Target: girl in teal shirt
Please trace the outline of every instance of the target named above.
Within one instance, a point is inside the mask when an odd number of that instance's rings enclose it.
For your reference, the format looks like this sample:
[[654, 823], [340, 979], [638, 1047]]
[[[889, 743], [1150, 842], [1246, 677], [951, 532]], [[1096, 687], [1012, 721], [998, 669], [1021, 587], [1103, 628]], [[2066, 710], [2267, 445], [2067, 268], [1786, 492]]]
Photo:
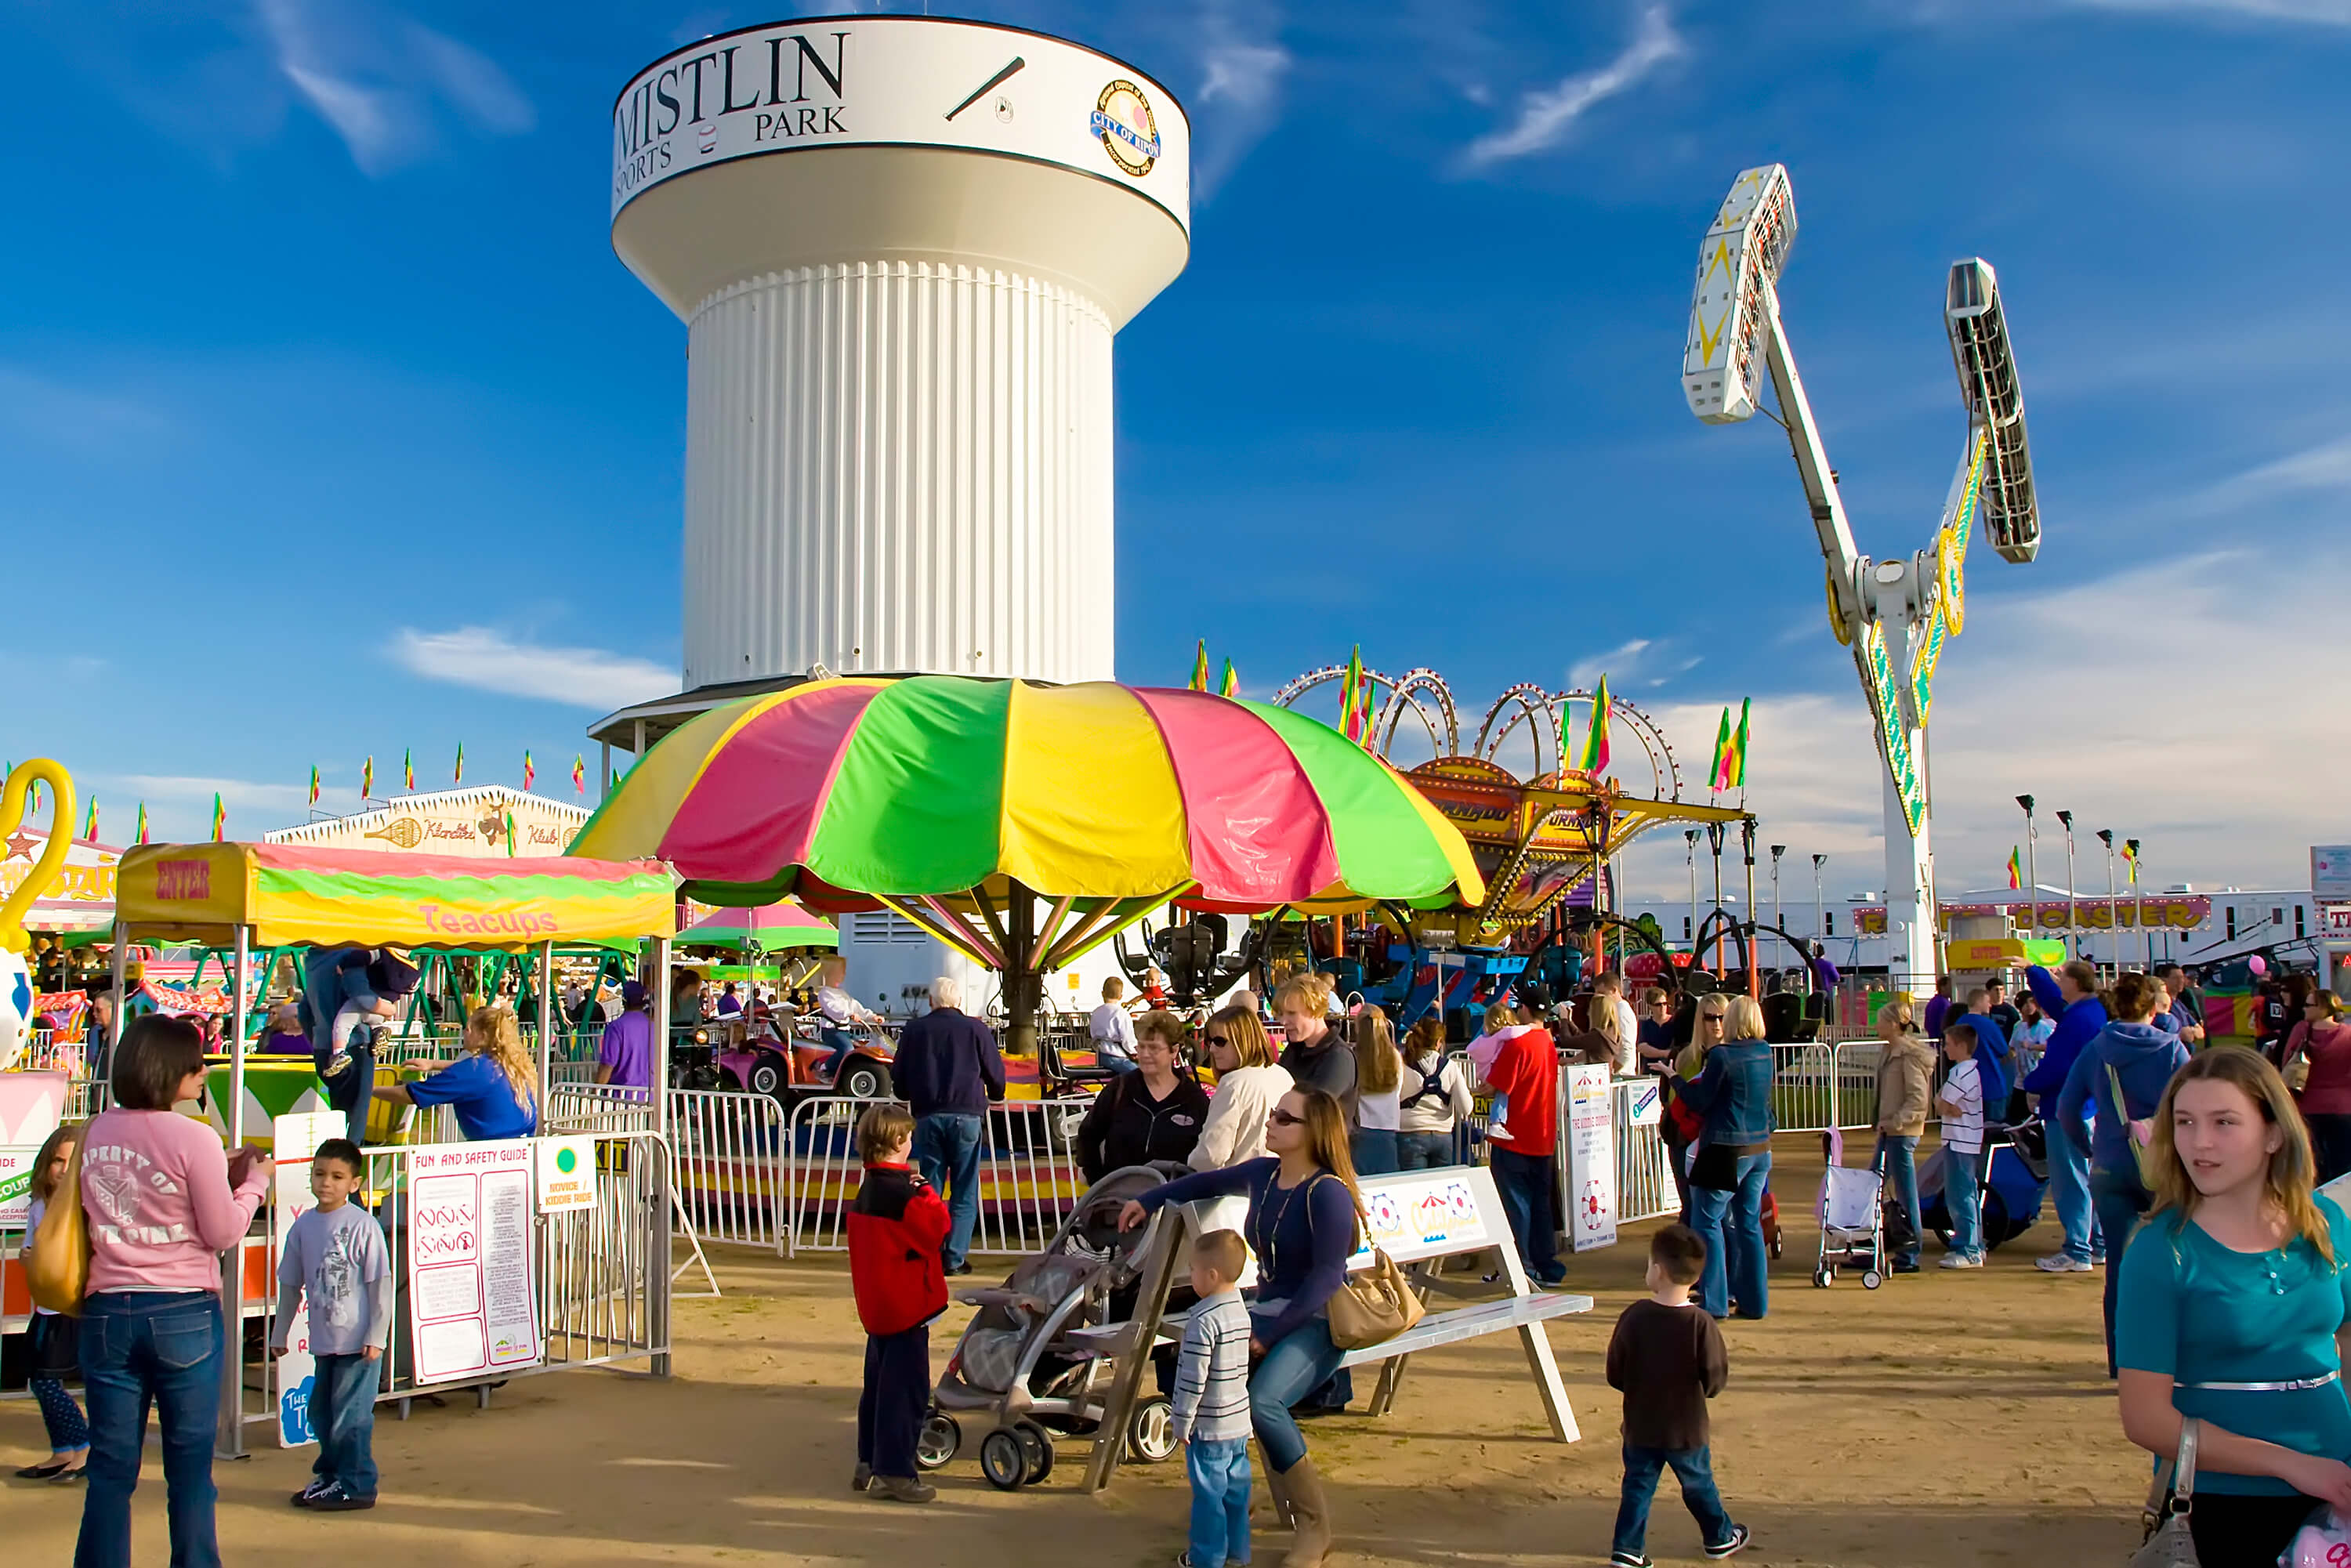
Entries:
[[2310, 1142], [2282, 1078], [2263, 1058], [2240, 1048], [2216, 1048], [2192, 1058], [2169, 1083], [2151, 1128], [2158, 1171], [2151, 1219], [2132, 1240], [2122, 1265], [2116, 1330], [2120, 1408], [2126, 1437], [2166, 1460], [2177, 1451], [2183, 1416], [2202, 1420], [2191, 1523], [2203, 1568], [2272, 1568], [2305, 1517], [2322, 1502], [2351, 1515], [2351, 1404], [2342, 1381], [2343, 1346], [2351, 1300], [2351, 1219], [2329, 1199], [2314, 1197]]

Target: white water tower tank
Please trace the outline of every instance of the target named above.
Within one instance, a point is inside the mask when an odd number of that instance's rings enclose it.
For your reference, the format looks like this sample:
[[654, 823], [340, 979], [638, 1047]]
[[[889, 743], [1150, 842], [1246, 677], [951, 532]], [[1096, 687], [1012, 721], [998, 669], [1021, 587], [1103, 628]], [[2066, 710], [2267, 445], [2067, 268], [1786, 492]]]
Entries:
[[662, 57], [637, 75], [615, 102], [611, 234], [619, 257], [689, 326], [684, 579], [684, 687], [807, 672], [978, 673], [1067, 681], [1113, 675], [1113, 336], [1182, 270], [1188, 255], [1188, 122], [1169, 91], [1132, 67], [1074, 44], [1022, 30], [963, 21], [843, 16], [768, 25], [711, 37]]

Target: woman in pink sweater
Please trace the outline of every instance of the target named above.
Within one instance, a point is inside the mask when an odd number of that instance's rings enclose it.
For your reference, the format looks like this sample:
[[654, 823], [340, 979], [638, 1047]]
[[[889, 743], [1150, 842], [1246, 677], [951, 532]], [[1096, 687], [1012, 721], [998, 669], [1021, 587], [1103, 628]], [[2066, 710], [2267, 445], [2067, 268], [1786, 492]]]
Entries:
[[242, 1242], [266, 1190], [266, 1170], [257, 1149], [241, 1148], [230, 1158], [207, 1124], [177, 1113], [172, 1107], [203, 1093], [204, 1067], [201, 1032], [186, 1019], [151, 1014], [131, 1023], [113, 1058], [111, 1086], [116, 1107], [89, 1122], [82, 1138], [81, 1195], [93, 1248], [80, 1340], [80, 1354], [92, 1443], [75, 1568], [130, 1568], [131, 1498], [139, 1479], [146, 1412], [152, 1401], [159, 1415], [172, 1568], [216, 1568], [215, 1490], [211, 1471], [225, 1343], [218, 1252]]
[[2319, 1186], [2351, 1170], [2351, 1025], [2342, 1020], [2343, 1005], [2333, 991], [2314, 990], [2304, 1002], [2303, 1019], [2290, 1033], [2283, 1061], [2289, 1072], [2298, 1057], [2308, 1061], [2308, 1078], [2297, 1097], [2314, 1147]]

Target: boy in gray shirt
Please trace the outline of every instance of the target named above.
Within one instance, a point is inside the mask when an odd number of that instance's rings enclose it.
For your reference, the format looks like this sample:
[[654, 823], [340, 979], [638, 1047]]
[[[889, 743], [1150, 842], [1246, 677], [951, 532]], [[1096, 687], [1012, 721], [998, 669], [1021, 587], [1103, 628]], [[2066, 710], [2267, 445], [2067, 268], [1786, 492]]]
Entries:
[[295, 1301], [307, 1294], [311, 1353], [316, 1364], [309, 1402], [310, 1423], [321, 1444], [312, 1482], [289, 1501], [319, 1512], [371, 1509], [375, 1505], [379, 1477], [371, 1455], [372, 1412], [392, 1310], [388, 1247], [375, 1217], [349, 1201], [363, 1179], [364, 1159], [355, 1144], [340, 1138], [322, 1142], [311, 1164], [311, 1189], [317, 1205], [298, 1218], [284, 1240], [270, 1348], [273, 1356], [285, 1354]]

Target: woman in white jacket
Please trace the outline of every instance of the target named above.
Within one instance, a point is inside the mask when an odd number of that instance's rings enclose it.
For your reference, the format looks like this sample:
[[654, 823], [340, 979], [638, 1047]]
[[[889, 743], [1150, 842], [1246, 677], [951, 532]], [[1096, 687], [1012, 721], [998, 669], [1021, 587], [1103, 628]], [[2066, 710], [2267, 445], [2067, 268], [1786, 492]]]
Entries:
[[1205, 1124], [1188, 1162], [1196, 1171], [1222, 1168], [1267, 1155], [1267, 1123], [1277, 1102], [1294, 1086], [1290, 1074], [1279, 1065], [1268, 1034], [1253, 1009], [1229, 1006], [1214, 1013], [1204, 1029], [1204, 1040], [1217, 1078]]
[[1407, 1171], [1458, 1164], [1456, 1126], [1473, 1108], [1471, 1089], [1462, 1063], [1447, 1061], [1445, 1024], [1433, 1015], [1415, 1024], [1405, 1039], [1399, 1112], [1398, 1169]]

